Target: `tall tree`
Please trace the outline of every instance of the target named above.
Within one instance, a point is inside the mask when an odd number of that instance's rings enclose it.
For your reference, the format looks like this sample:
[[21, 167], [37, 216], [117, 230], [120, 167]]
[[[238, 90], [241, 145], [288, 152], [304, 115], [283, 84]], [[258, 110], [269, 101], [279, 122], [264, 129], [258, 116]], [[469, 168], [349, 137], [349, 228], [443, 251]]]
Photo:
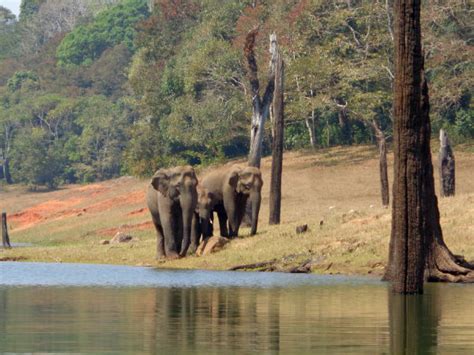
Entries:
[[474, 265], [466, 262], [462, 256], [454, 255], [445, 244], [441, 227], [437, 198], [435, 194], [430, 142], [431, 136], [430, 107], [428, 86], [424, 73], [424, 59], [421, 51], [419, 18], [420, 14], [420, 2], [416, 0], [396, 0], [395, 5], [395, 55], [394, 131], [394, 177], [392, 227], [389, 255], [389, 262], [384, 279], [392, 281], [392, 289], [399, 293], [422, 293], [425, 266], [428, 281], [461, 282], [474, 282]]
[[420, 118], [421, 108], [421, 77], [422, 63], [420, 13], [420, 0], [396, 0], [394, 6], [395, 81], [394, 90], [394, 171], [392, 225], [389, 258], [390, 278], [393, 292], [406, 294], [423, 292], [423, 280], [425, 265], [422, 205], [422, 177], [424, 157], [422, 151], [421, 140], [423, 126]]
[[274, 118], [273, 125], [272, 167], [271, 170], [270, 195], [270, 211], [269, 224], [280, 224], [281, 208], [281, 196], [282, 174], [283, 152], [284, 128], [284, 98], [283, 94], [284, 90], [284, 64], [277, 42], [276, 34], [272, 34], [270, 38], [272, 51], [276, 52], [275, 71], [275, 88], [273, 102], [273, 114]]
[[[255, 54], [255, 42], [258, 31], [256, 27], [247, 34], [245, 43], [244, 52], [248, 67], [248, 77], [250, 82], [250, 86], [252, 98], [252, 118], [249, 160], [248, 162], [250, 166], [260, 167], [265, 120], [269, 117], [270, 106], [272, 102], [275, 82], [274, 64], [272, 64], [268, 81], [263, 97], [260, 94], [260, 86], [258, 76], [258, 69]], [[275, 50], [272, 54], [272, 63], [275, 63]]]

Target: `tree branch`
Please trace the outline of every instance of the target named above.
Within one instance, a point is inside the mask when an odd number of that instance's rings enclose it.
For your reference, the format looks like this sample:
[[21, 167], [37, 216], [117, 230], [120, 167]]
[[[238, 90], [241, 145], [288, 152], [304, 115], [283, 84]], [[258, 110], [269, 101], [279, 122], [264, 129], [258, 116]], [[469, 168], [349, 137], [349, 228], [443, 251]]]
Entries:
[[247, 60], [248, 70], [248, 75], [250, 83], [252, 96], [252, 101], [259, 98], [259, 90], [258, 69], [254, 50], [256, 37], [258, 33], [258, 27], [256, 27], [247, 34], [244, 49], [244, 54]]

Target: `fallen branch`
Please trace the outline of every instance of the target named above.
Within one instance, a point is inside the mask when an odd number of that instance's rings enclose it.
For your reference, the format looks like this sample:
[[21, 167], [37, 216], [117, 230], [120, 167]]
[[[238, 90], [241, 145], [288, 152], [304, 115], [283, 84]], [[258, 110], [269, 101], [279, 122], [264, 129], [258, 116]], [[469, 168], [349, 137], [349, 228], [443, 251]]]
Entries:
[[268, 261], [262, 262], [249, 264], [239, 265], [232, 267], [229, 269], [227, 270], [232, 271], [233, 271], [245, 269], [254, 269], [271, 266], [272, 265], [278, 260], [274, 259], [270, 261]]

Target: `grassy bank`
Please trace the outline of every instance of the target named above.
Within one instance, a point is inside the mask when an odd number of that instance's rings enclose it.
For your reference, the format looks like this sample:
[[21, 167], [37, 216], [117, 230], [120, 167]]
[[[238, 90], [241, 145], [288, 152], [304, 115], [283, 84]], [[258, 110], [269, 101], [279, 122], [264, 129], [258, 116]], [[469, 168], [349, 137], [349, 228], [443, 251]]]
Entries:
[[[9, 213], [12, 242], [33, 243], [31, 247], [0, 250], [0, 260], [13, 260], [18, 259], [31, 261], [98, 263], [137, 265], [149, 265], [173, 268], [226, 269], [236, 265], [254, 263], [276, 259], [275, 269], [287, 270], [306, 261], [311, 261], [313, 273], [380, 274], [386, 262], [390, 229], [390, 210], [380, 206], [377, 152], [374, 147], [362, 147], [336, 148], [314, 152], [293, 152], [285, 154], [283, 183], [282, 224], [278, 226], [268, 226], [268, 204], [270, 159], [263, 160], [262, 169], [265, 182], [258, 234], [248, 238], [248, 229], [242, 229], [242, 236], [230, 243], [220, 252], [202, 257], [188, 257], [180, 260], [161, 263], [155, 261], [155, 235], [144, 201], [144, 192], [148, 181], [127, 177], [85, 186], [67, 186], [58, 191], [30, 193], [21, 187], [3, 187], [1, 191], [0, 207]], [[456, 197], [440, 199], [441, 220], [447, 245], [457, 254], [463, 254], [469, 260], [474, 259], [474, 226], [471, 221], [474, 216], [474, 154], [470, 146], [456, 152]], [[112, 238], [117, 231], [126, 231], [138, 240], [127, 244], [101, 245], [99, 241]], [[297, 235], [294, 228], [301, 224], [308, 224], [309, 232]]]

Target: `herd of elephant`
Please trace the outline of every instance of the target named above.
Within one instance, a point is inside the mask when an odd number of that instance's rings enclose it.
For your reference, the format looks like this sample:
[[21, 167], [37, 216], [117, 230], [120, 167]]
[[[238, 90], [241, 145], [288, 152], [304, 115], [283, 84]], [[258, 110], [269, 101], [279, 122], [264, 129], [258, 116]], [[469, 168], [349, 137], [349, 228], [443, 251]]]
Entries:
[[201, 240], [207, 240], [213, 233], [213, 217], [215, 211], [218, 217], [221, 236], [231, 238], [236, 237], [245, 214], [247, 202], [252, 206], [251, 223], [251, 235], [256, 234], [261, 200], [261, 193], [263, 182], [260, 170], [254, 167], [241, 167], [234, 165], [224, 169], [212, 172], [198, 181], [195, 171], [191, 166], [182, 166], [166, 169], [159, 169], [153, 176], [147, 192], [147, 203], [157, 235], [157, 258], [176, 259], [195, 252]]

